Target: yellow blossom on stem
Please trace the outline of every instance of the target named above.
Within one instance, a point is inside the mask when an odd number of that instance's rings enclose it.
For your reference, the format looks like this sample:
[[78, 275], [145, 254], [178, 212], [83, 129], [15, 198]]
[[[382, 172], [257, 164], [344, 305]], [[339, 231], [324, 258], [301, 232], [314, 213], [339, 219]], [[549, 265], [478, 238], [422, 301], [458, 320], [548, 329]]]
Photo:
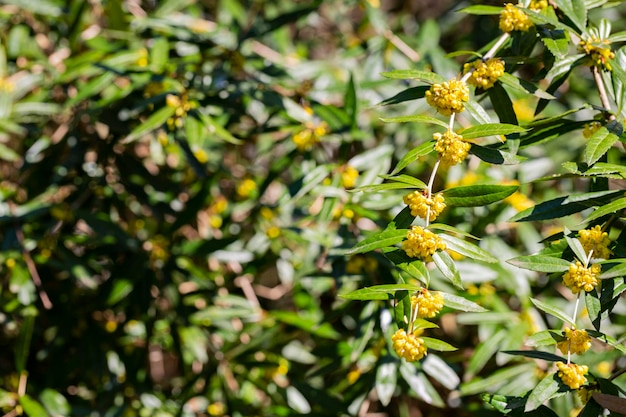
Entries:
[[478, 60], [464, 64], [464, 73], [472, 72], [467, 82], [484, 90], [491, 88], [498, 79], [500, 77], [504, 74], [504, 62], [498, 58], [492, 58], [486, 61]]
[[433, 84], [425, 94], [426, 100], [428, 104], [436, 109], [440, 113], [447, 116], [464, 111], [464, 103], [469, 100], [469, 89], [466, 83], [462, 81], [454, 79], [449, 80], [449, 81], [441, 83]]
[[584, 385], [587, 381], [584, 375], [586, 375], [588, 371], [588, 367], [585, 365], [577, 365], [572, 363], [566, 364], [562, 362], [557, 362], [556, 365], [558, 369], [558, 375], [561, 379], [564, 384], [568, 386], [572, 389], [577, 389]]
[[442, 293], [437, 291], [430, 291], [424, 287], [423, 289], [419, 290], [416, 295], [411, 296], [411, 302], [412, 308], [417, 309], [417, 317], [422, 318], [433, 318], [440, 312], [444, 305], [444, 298]]
[[529, 9], [538, 12], [548, 7], [548, 1], [546, 0], [531, 0], [529, 7]]
[[429, 197], [420, 190], [416, 190], [404, 196], [403, 200], [409, 207], [413, 216], [418, 216], [424, 219], [428, 218], [429, 221], [433, 221], [436, 219], [446, 206], [444, 198], [442, 194], [436, 194]]
[[402, 242], [402, 247], [408, 256], [425, 260], [427, 260], [438, 250], [444, 250], [446, 246], [439, 236], [432, 232], [419, 226], [413, 226], [409, 231], [407, 235], [407, 240]]
[[583, 134], [584, 138], [588, 139], [589, 138], [598, 130], [602, 127], [601, 123], [597, 121], [593, 121], [584, 125]]
[[343, 169], [341, 173], [341, 179], [343, 187], [347, 189], [354, 188], [357, 179], [359, 175], [359, 173], [357, 169], [347, 164]]
[[576, 329], [566, 328], [564, 331], [565, 340], [557, 343], [557, 347], [563, 354], [567, 354], [569, 352], [575, 354], [581, 354], [588, 350], [591, 346], [591, 339], [585, 330], [580, 330]]
[[608, 233], [603, 231], [599, 225], [597, 225], [589, 229], [580, 230], [578, 234], [579, 235], [579, 239], [586, 253], [588, 254], [593, 250], [592, 257], [595, 258], [599, 258], [608, 259], [613, 252], [608, 247], [612, 241], [608, 238]]
[[563, 282], [574, 294], [578, 294], [582, 290], [589, 292], [593, 290], [598, 284], [598, 275], [600, 274], [601, 268], [599, 264], [593, 264], [588, 268], [582, 265], [581, 261], [576, 261], [576, 263], [570, 264], [569, 269], [563, 276]]
[[533, 22], [529, 18], [527, 14], [521, 9], [510, 3], [508, 3], [502, 11], [500, 15], [499, 28], [504, 32], [520, 31], [524, 32], [529, 30], [533, 26]]
[[443, 134], [439, 133], [435, 133], [432, 137], [436, 140], [435, 149], [441, 156], [442, 163], [449, 166], [458, 164], [464, 160], [467, 156], [471, 147], [470, 143], [463, 141], [463, 137], [450, 130], [449, 130]]
[[417, 333], [407, 334], [404, 329], [398, 329], [392, 337], [393, 347], [397, 354], [409, 362], [417, 361], [423, 358], [427, 353], [427, 349], [424, 343], [423, 339], [419, 338]]
[[314, 145], [318, 143], [322, 137], [326, 135], [330, 131], [326, 122], [321, 122], [316, 124], [308, 121], [305, 125], [305, 128], [296, 133], [291, 137], [298, 150], [302, 151], [306, 151], [311, 149]]
[[609, 61], [615, 58], [615, 54], [611, 49], [609, 45], [611, 43], [607, 40], [603, 40], [593, 37], [588, 39], [579, 41], [578, 50], [581, 52], [586, 54], [589, 58], [591, 66], [595, 66], [601, 69], [612, 71], [612, 67]]

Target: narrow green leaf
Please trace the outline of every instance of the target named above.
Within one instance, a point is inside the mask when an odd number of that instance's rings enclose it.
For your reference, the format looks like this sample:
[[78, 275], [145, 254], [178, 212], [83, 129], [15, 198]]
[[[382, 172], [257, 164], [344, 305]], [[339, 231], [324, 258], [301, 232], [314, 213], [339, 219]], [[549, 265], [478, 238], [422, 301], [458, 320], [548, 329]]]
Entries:
[[562, 11], [576, 26], [578, 30], [578, 35], [586, 31], [587, 10], [583, 1], [577, 0], [555, 0], [555, 3]]
[[389, 190], [406, 189], [425, 188], [427, 187], [416, 187], [416, 186], [401, 182], [390, 182], [392, 183], [375, 184], [362, 186], [348, 191], [352, 193], [363, 192], [373, 192]]
[[486, 251], [476, 245], [453, 236], [441, 234], [440, 237], [446, 244], [447, 248], [471, 259], [476, 261], [480, 261], [490, 263], [497, 263], [498, 259], [494, 257]]
[[500, 14], [503, 9], [502, 7], [485, 5], [473, 5], [460, 9], [459, 12], [470, 14], [479, 15], [496, 15]]
[[537, 386], [533, 389], [528, 398], [524, 409], [525, 413], [535, 410], [541, 406], [546, 401], [559, 395], [559, 391], [562, 385], [554, 372], [541, 380]]
[[168, 119], [174, 115], [175, 111], [174, 107], [164, 106], [151, 115], [146, 121], [142, 123], [133, 130], [123, 141], [123, 143], [127, 144], [136, 140], [142, 136], [160, 127], [165, 124]]
[[465, 139], [484, 138], [482, 137], [505, 135], [516, 133], [521, 133], [528, 130], [516, 125], [501, 123], [490, 123], [492, 124], [475, 125], [458, 132]]
[[460, 207], [469, 207], [484, 206], [502, 200], [511, 195], [520, 188], [515, 185], [502, 185], [486, 184], [484, 185], [475, 185], [450, 188], [443, 191], [446, 205]]
[[398, 163], [390, 175], [394, 175], [402, 170], [411, 163], [415, 161], [421, 157], [429, 154], [434, 151], [435, 141], [430, 140], [406, 153], [402, 159]]
[[344, 108], [349, 117], [350, 121], [350, 128], [352, 129], [356, 128], [357, 117], [358, 113], [358, 102], [356, 92], [356, 88], [354, 78], [354, 74], [350, 72], [350, 77], [349, 81], [347, 85], [346, 92], [344, 98]]
[[444, 251], [437, 251], [432, 256], [434, 262], [437, 267], [445, 277], [453, 283], [457, 288], [462, 289], [463, 288], [459, 272], [454, 262], [448, 253]]
[[19, 397], [19, 402], [23, 409], [26, 415], [30, 417], [49, 417], [49, 415], [41, 404], [31, 397], [25, 394]]
[[409, 229], [416, 217], [411, 214], [411, 210], [409, 206], [405, 206], [396, 216], [393, 221], [395, 224], [397, 229]]
[[559, 319], [573, 327], [576, 327], [575, 321], [564, 312], [560, 309], [554, 306], [536, 299], [530, 298], [531, 302], [539, 309]]
[[459, 296], [444, 292], [440, 292], [443, 294], [445, 307], [457, 310], [468, 312], [484, 312], [488, 310], [481, 306], [471, 301]]
[[513, 104], [508, 94], [501, 84], [497, 83], [487, 91], [488, 95], [492, 103], [494, 109], [499, 118], [501, 123], [506, 123], [514, 125], [518, 125], [517, 117], [513, 108]]
[[426, 184], [420, 180], [412, 176], [404, 174], [399, 175], [380, 175], [378, 176], [386, 180], [406, 184], [411, 186], [414, 188], [421, 188], [419, 189], [427, 188]]
[[578, 259], [583, 262], [588, 256], [578, 238], [573, 238], [568, 236], [569, 232], [566, 228], [564, 232], [566, 241], [569, 247], [573, 252]]
[[15, 367], [18, 372], [23, 372], [26, 368], [26, 364], [30, 351], [30, 345], [36, 317], [34, 313], [31, 312], [24, 317], [19, 330], [17, 341], [14, 346], [15, 362]]
[[370, 236], [360, 242], [347, 252], [347, 254], [355, 254], [367, 252], [394, 245], [404, 240], [407, 235], [407, 230], [402, 229], [398, 230], [388, 228], [388, 229]]
[[[450, 390], [456, 389], [460, 383], [460, 379], [455, 370], [445, 361], [437, 355], [429, 353], [425, 358], [425, 359], [422, 363], [422, 368], [426, 374], [427, 374], [443, 386]], [[440, 349], [432, 349], [436, 351]]]
[[589, 138], [585, 148], [584, 156], [584, 160], [588, 165], [592, 165], [596, 162], [619, 140], [619, 136], [613, 133], [610, 133], [606, 127], [601, 127]]
[[496, 149], [481, 146], [473, 143], [469, 152], [482, 160], [489, 163], [499, 165], [515, 165], [525, 160], [526, 158], [503, 151]]
[[383, 406], [387, 406], [391, 401], [394, 392], [396, 388], [397, 380], [397, 373], [398, 369], [397, 362], [390, 357], [384, 357], [381, 364], [378, 367], [376, 373], [375, 385], [379, 400]]
[[[606, 263], [602, 262], [602, 272], [599, 277], [602, 279], [607, 279], [626, 276], [626, 263], [623, 262], [615, 264], [608, 269], [605, 270]], [[615, 262], [615, 260], [611, 260], [606, 262], [610, 264]]]
[[386, 285], [381, 285], [366, 287], [344, 294], [340, 294], [340, 297], [350, 300], [386, 300], [393, 299], [396, 292], [401, 291], [405, 291], [414, 292], [420, 289], [421, 287], [417, 285], [407, 284], [388, 284]]
[[512, 366], [497, 370], [487, 377], [479, 377], [468, 382], [461, 384], [460, 389], [460, 393], [464, 396], [482, 393], [488, 391], [493, 392], [503, 385], [513, 381], [520, 376], [533, 372], [536, 368], [535, 364], [525, 363], [516, 366]]
[[508, 331], [505, 329], [501, 329], [487, 339], [478, 344], [471, 357], [467, 366], [465, 378], [470, 379], [483, 369], [486, 364], [493, 358], [500, 349], [501, 344], [508, 336]]
[[439, 351], [453, 351], [457, 350], [457, 348], [444, 341], [430, 337], [420, 336], [420, 338], [424, 340], [424, 342], [428, 349]]
[[547, 346], [556, 344], [558, 340], [555, 339], [556, 333], [552, 330], [546, 330], [535, 333], [526, 340], [526, 345], [532, 347], [536, 347]]
[[559, 29], [552, 30], [547, 28], [546, 26], [538, 26], [538, 33], [540, 34], [541, 40], [549, 51], [551, 52], [553, 56], [560, 59], [565, 57], [568, 53], [569, 49], [569, 39], [565, 30]]
[[626, 412], [626, 399], [613, 395], [603, 393], [599, 392], [592, 392], [593, 399], [599, 404], [603, 407], [612, 412], [624, 415]]
[[390, 98], [384, 100], [378, 104], [380, 106], [393, 105], [408, 101], [420, 99], [425, 97], [425, 92], [429, 90], [430, 86], [419, 86], [406, 89]]
[[534, 359], [539, 359], [552, 362], [566, 362], [567, 359], [550, 353], [536, 350], [512, 350], [506, 351], [506, 350], [501, 352], [510, 355], [521, 356]]
[[448, 129], [448, 123], [430, 116], [414, 115], [410, 115], [408, 116], [403, 116], [387, 118], [380, 118], [380, 120], [386, 123], [404, 123], [409, 122], [420, 123], [435, 124], [443, 127]]
[[622, 215], [622, 210], [626, 209], [626, 197], [622, 197], [609, 203], [602, 206], [592, 212], [585, 220], [586, 223], [604, 216], [612, 214]]
[[623, 353], [626, 353], [626, 347], [622, 339], [618, 340], [611, 336], [596, 330], [587, 330], [588, 334], [593, 337], [615, 348]]
[[527, 81], [508, 73], [504, 73], [501, 77], [497, 78], [499, 82], [515, 91], [518, 91], [522, 93], [535, 95], [537, 97], [544, 99], [551, 100], [556, 98], [548, 93], [531, 83]]
[[428, 230], [441, 230], [446, 232], [450, 234], [461, 236], [469, 238], [476, 240], [480, 240], [481, 239], [471, 234], [461, 230], [453, 226], [448, 225], [443, 223], [433, 223], [428, 226]]
[[585, 293], [585, 304], [589, 318], [593, 324], [599, 328], [600, 324], [600, 315], [602, 311], [602, 308], [600, 300], [596, 292], [591, 292], [589, 293]]
[[468, 113], [477, 123], [482, 124], [488, 124], [492, 123], [492, 119], [483, 107], [476, 101], [471, 99], [465, 104], [465, 108]]
[[414, 79], [431, 84], [444, 82], [447, 80], [439, 74], [433, 72], [407, 69], [409, 70], [395, 70], [388, 72], [383, 72], [381, 75], [387, 78], [394, 79]]

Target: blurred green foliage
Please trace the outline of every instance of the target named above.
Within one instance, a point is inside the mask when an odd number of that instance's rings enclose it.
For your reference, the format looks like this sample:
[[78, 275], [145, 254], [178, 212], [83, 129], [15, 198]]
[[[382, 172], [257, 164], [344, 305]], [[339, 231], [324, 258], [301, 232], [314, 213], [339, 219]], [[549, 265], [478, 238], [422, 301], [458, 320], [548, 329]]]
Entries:
[[[449, 78], [456, 76], [466, 59], [500, 35], [496, 16], [459, 13], [457, 2], [299, 1], [5, 1], [0, 7], [0, 328], [0, 408], [6, 416], [294, 416], [299, 415], [486, 416], [521, 410], [509, 397], [520, 397], [537, 385], [549, 367], [506, 352], [526, 349], [533, 332], [559, 328], [558, 312], [571, 309], [555, 270], [521, 269], [504, 262], [515, 257], [518, 267], [535, 262], [521, 257], [538, 252], [566, 227], [580, 230], [581, 210], [613, 203], [601, 216], [621, 211], [623, 150], [602, 145], [603, 152], [587, 152], [581, 130], [600, 111], [592, 78], [575, 67], [569, 82], [530, 92], [513, 77], [495, 93], [479, 97], [471, 115], [523, 127], [491, 134], [509, 134], [508, 149], [491, 140], [473, 148], [470, 162], [447, 169], [434, 183], [456, 205], [445, 210], [440, 222], [454, 228], [444, 260], [452, 268], [403, 269], [403, 260], [380, 251], [351, 250], [381, 231], [397, 237], [387, 226], [393, 219], [401, 230], [413, 221], [403, 208], [404, 189], [424, 185], [436, 159], [428, 142], [440, 126], [431, 120], [397, 118], [430, 114], [423, 97], [427, 87], [393, 71], [410, 69]], [[428, 276], [427, 286], [447, 293], [446, 306], [429, 333], [434, 351], [416, 365], [398, 359], [389, 338], [407, 313], [387, 298], [399, 299], [424, 283], [415, 277]], [[507, 71], [529, 80], [555, 59], [535, 40], [517, 36], [511, 44]], [[624, 352], [601, 343], [584, 360], [615, 396], [624, 389]], [[618, 300], [625, 284], [622, 273], [613, 271], [610, 299], [614, 306], [595, 313], [609, 322], [601, 329], [623, 345], [624, 311]], [[550, 218], [523, 211], [538, 201], [549, 214], [563, 195], [598, 192]], [[618, 34], [625, 7], [592, 0], [594, 19], [609, 18]], [[368, 286], [403, 284], [404, 288], [354, 302], [349, 295]], [[561, 416], [580, 405], [572, 394], [552, 398], [552, 407]], [[615, 258], [625, 257], [620, 215], [612, 219]], [[555, 30], [540, 38], [551, 52], [563, 47]], [[561, 241], [543, 252], [556, 259], [569, 249]], [[538, 107], [549, 122], [531, 122]], [[616, 58], [615, 74], [624, 69], [623, 53]], [[469, 193], [452, 187], [478, 185]], [[511, 106], [492, 106], [500, 98]]]

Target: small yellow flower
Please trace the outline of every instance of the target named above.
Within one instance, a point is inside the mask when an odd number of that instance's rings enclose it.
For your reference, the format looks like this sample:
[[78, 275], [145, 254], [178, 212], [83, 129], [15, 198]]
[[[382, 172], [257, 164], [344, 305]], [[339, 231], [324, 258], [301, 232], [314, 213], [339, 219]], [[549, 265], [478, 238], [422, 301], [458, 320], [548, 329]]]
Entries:
[[476, 60], [471, 63], [466, 63], [464, 66], [464, 73], [472, 72], [467, 82], [475, 86], [485, 90], [491, 88], [495, 83], [504, 73], [504, 62], [498, 58], [491, 58], [485, 62], [481, 60]]
[[316, 124], [312, 122], [306, 122], [304, 128], [292, 136], [292, 139], [298, 150], [303, 151], [308, 151], [316, 144], [330, 131], [326, 122], [320, 122]]
[[564, 336], [566, 339], [562, 341], [557, 343], [557, 347], [561, 352], [562, 354], [566, 354], [569, 352], [575, 354], [581, 354], [588, 350], [591, 346], [591, 339], [585, 330], [570, 329], [569, 327], [564, 330]]
[[529, 30], [533, 25], [527, 14], [521, 9], [510, 3], [508, 3], [502, 11], [500, 15], [499, 28], [504, 32], [520, 31], [524, 32]]
[[506, 203], [510, 204], [514, 209], [518, 211], [522, 211], [534, 206], [534, 202], [524, 194], [518, 191], [517, 191], [503, 200]]
[[179, 128], [183, 126], [185, 117], [189, 111], [195, 107], [194, 103], [189, 101], [186, 93], [183, 93], [180, 97], [171, 93], [166, 96], [166, 104], [167, 106], [175, 109], [174, 115], [167, 120], [167, 124], [170, 129]]
[[580, 263], [580, 260], [575, 263], [570, 264], [569, 269], [563, 276], [563, 282], [574, 294], [578, 294], [582, 290], [589, 292], [593, 290], [598, 284], [598, 275], [600, 274], [601, 268], [599, 264], [594, 264], [587, 268]]
[[438, 84], [433, 84], [425, 94], [426, 98], [428, 104], [436, 109], [440, 113], [447, 116], [464, 111], [464, 103], [469, 100], [469, 90], [465, 82], [454, 79], [449, 80], [449, 81]]
[[593, 251], [592, 257], [597, 258], [608, 259], [613, 252], [607, 247], [610, 245], [611, 241], [608, 236], [608, 232], [603, 232], [600, 226], [597, 225], [590, 229], [579, 230], [578, 236], [581, 243], [587, 254]]
[[429, 197], [419, 190], [417, 190], [405, 195], [403, 201], [410, 207], [412, 216], [418, 216], [424, 219], [428, 218], [429, 221], [433, 221], [436, 219], [446, 206], [444, 198], [442, 194], [436, 194]]
[[593, 121], [584, 125], [583, 134], [584, 138], [588, 139], [598, 130], [602, 127], [601, 123], [597, 121]]
[[578, 389], [587, 382], [587, 380], [584, 375], [586, 375], [588, 371], [588, 367], [585, 365], [577, 365], [572, 363], [568, 364], [561, 362], [557, 362], [556, 365], [558, 369], [558, 375], [561, 379], [564, 384], [568, 386], [572, 389]]
[[416, 337], [420, 334], [413, 333], [408, 335], [404, 329], [398, 329], [392, 337], [393, 347], [397, 354], [409, 362], [417, 361], [423, 358], [427, 353], [427, 349], [422, 338]]
[[546, 0], [531, 0], [529, 7], [529, 9], [538, 12], [548, 7], [548, 1]]
[[588, 56], [591, 66], [595, 66], [601, 69], [612, 71], [612, 67], [609, 61], [615, 58], [615, 54], [610, 48], [608, 40], [603, 40], [593, 37], [588, 39], [579, 41], [578, 50]]
[[357, 179], [359, 175], [359, 173], [357, 169], [347, 164], [343, 169], [341, 173], [341, 179], [343, 187], [347, 189], [354, 188]]
[[449, 130], [443, 134], [439, 133], [435, 133], [432, 137], [436, 140], [435, 149], [441, 156], [442, 164], [450, 166], [455, 165], [463, 161], [467, 156], [471, 147], [470, 143], [464, 141], [462, 136], [450, 130]]
[[268, 228], [266, 232], [266, 234], [269, 239], [274, 239], [281, 235], [279, 234], [281, 233], [279, 228], [275, 226], [271, 226], [273, 227]]
[[402, 247], [409, 257], [420, 258], [428, 261], [432, 255], [438, 250], [444, 250], [446, 246], [439, 236], [432, 232], [419, 226], [414, 226], [408, 231], [407, 240], [402, 242]]
[[423, 289], [419, 290], [416, 295], [411, 296], [411, 302], [412, 308], [417, 308], [417, 318], [433, 318], [440, 312], [444, 305], [444, 298], [442, 293], [437, 291], [430, 291], [424, 287]]
[[242, 181], [237, 187], [236, 191], [239, 196], [243, 198], [251, 196], [257, 189], [257, 186], [253, 179], [247, 178]]

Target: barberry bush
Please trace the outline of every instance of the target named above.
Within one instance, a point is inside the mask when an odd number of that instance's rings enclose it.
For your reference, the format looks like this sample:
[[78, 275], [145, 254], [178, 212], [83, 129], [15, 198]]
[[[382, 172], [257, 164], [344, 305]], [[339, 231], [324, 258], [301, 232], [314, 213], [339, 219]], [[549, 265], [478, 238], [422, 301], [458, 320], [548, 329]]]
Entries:
[[50, 1], [9, 1], [0, 5], [0, 305], [0, 407], [4, 416], [391, 416], [593, 416], [626, 414], [625, 344], [626, 237], [622, 212], [626, 208], [623, 123], [626, 117], [626, 6], [605, 0], [524, 0], [518, 3], [455, 2], [303, 1]]

